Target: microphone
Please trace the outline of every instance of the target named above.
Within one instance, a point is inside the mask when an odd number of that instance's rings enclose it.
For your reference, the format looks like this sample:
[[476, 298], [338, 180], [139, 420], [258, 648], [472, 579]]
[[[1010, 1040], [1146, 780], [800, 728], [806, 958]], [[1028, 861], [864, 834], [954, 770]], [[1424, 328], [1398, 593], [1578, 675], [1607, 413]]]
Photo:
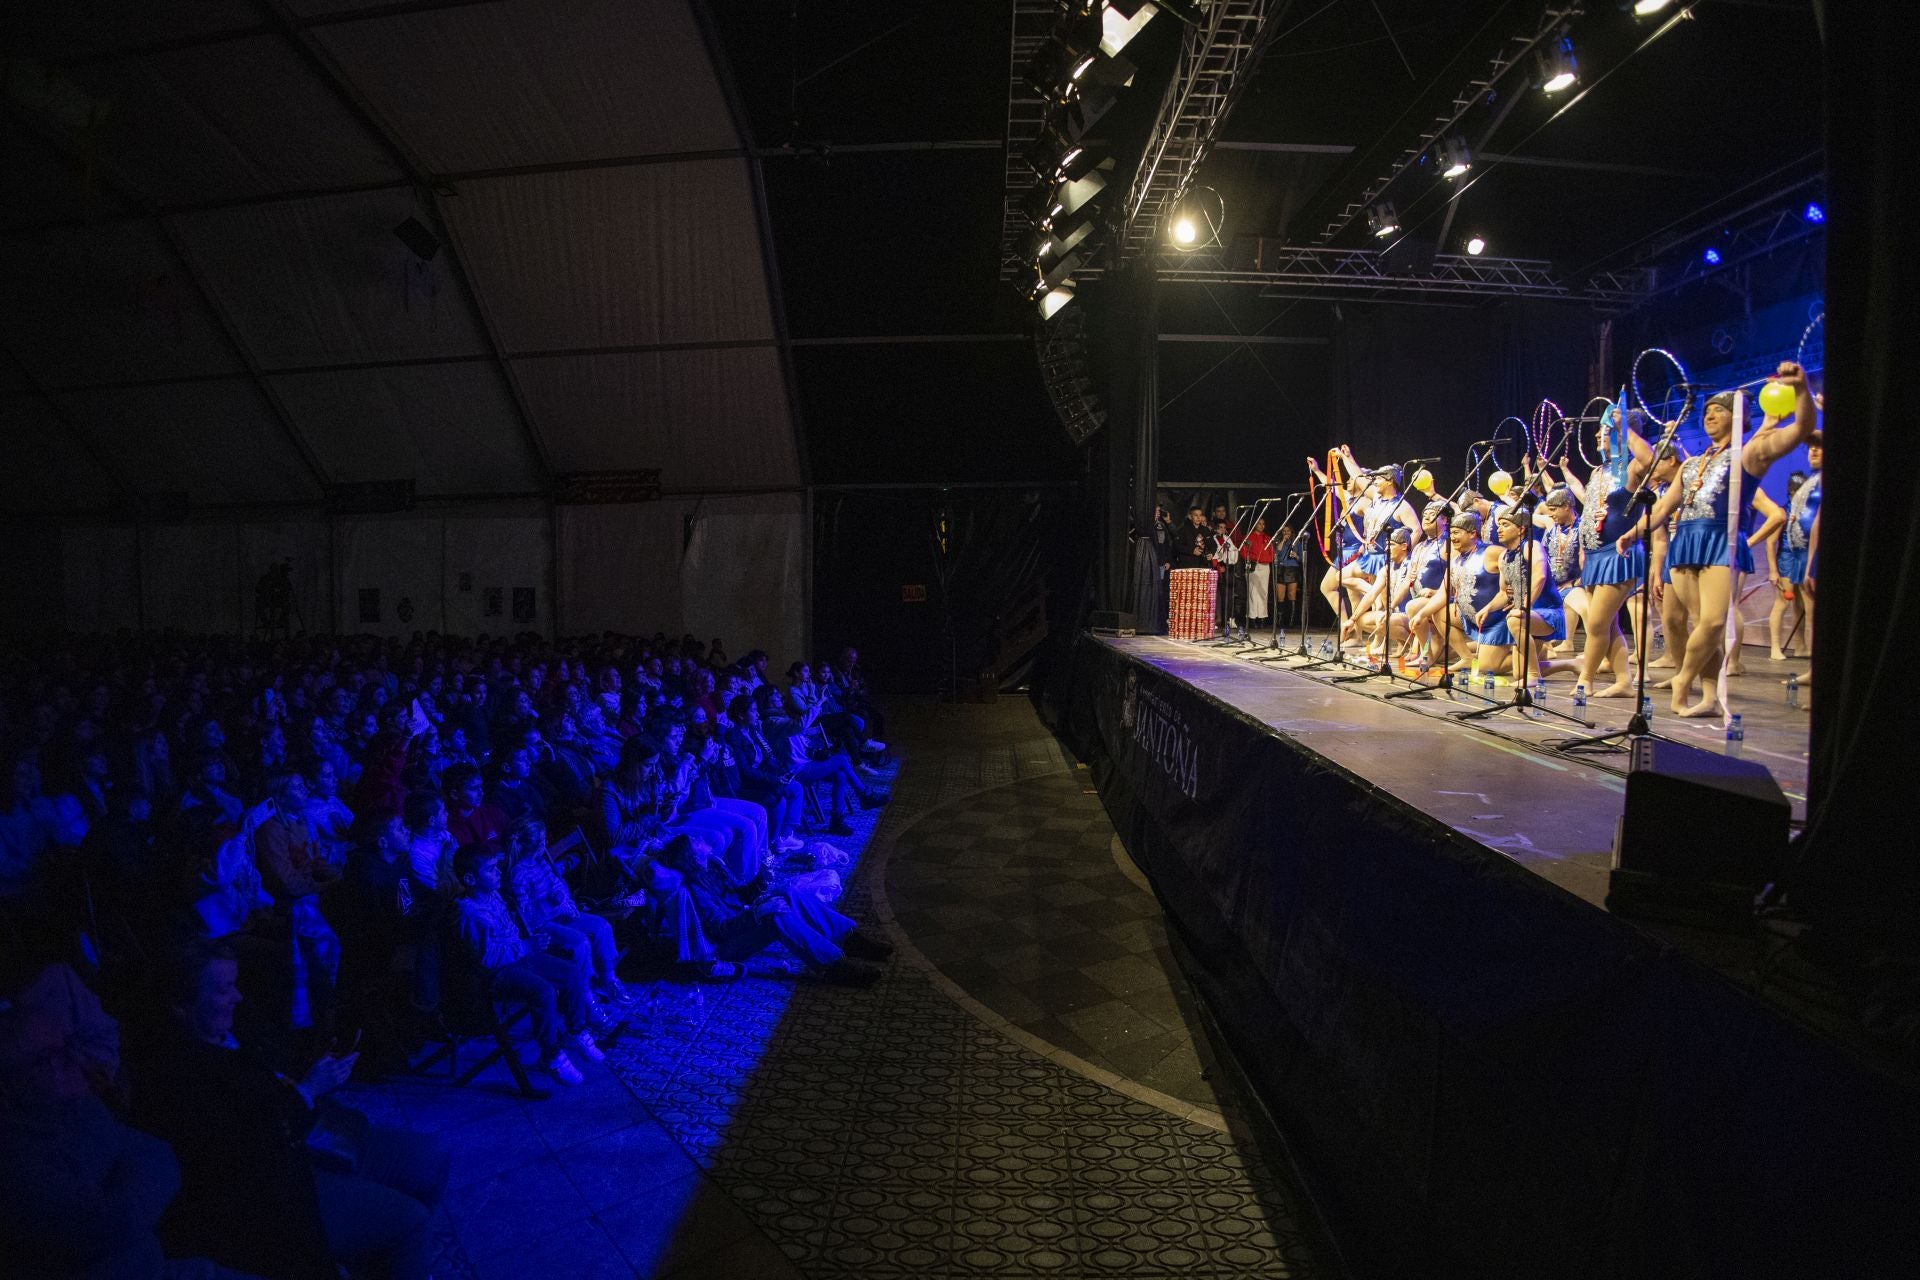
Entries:
[[1403, 465], [1409, 467], [1413, 467], [1425, 463], [1431, 463], [1443, 460], [1437, 456], [1432, 457], [1421, 457], [1409, 459]]

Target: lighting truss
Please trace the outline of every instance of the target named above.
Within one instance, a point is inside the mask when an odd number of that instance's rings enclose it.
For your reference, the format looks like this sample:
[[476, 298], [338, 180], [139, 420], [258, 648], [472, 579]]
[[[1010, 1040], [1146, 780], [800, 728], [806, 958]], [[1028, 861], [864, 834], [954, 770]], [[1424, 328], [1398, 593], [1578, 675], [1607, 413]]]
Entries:
[[1344, 206], [1314, 237], [1314, 244], [1324, 246], [1362, 214], [1410, 166], [1444, 136], [1456, 130], [1460, 122], [1510, 70], [1552, 40], [1566, 23], [1584, 13], [1581, 3], [1549, 3], [1530, 33], [1508, 39], [1491, 61], [1485, 72], [1462, 88], [1414, 141], [1398, 154], [1385, 173]]
[[[1384, 299], [1432, 297], [1477, 298], [1531, 298], [1582, 302], [1612, 308], [1629, 308], [1647, 296], [1651, 273], [1640, 269], [1597, 273], [1585, 280], [1571, 281], [1556, 275], [1546, 260], [1436, 253], [1429, 269], [1420, 272], [1402, 256], [1371, 249], [1338, 249], [1319, 247], [1280, 247], [1262, 243], [1256, 265], [1230, 265], [1224, 254], [1163, 252], [1156, 257], [1157, 279], [1166, 284], [1261, 285], [1273, 296], [1332, 297], [1359, 295]], [[1085, 279], [1100, 274], [1099, 268], [1084, 268], [1076, 274]]]
[[1049, 104], [1046, 99], [1025, 83], [1025, 70], [1052, 33], [1060, 12], [1056, 0], [1013, 0], [1010, 39], [1008, 116], [1004, 160], [1003, 218], [1000, 242], [1000, 279], [1013, 280], [1031, 273], [1031, 262], [1022, 255], [1022, 246], [1032, 227], [1024, 210], [1043, 181], [1022, 158], [1043, 132]]
[[1723, 276], [1732, 269], [1781, 248], [1824, 232], [1824, 220], [1811, 223], [1797, 207], [1771, 211], [1763, 217], [1743, 224], [1713, 241], [1713, 247], [1719, 251], [1719, 261], [1711, 266], [1690, 249], [1679, 266], [1654, 267], [1648, 296], [1662, 294], [1696, 281]]
[[1179, 203], [1211, 148], [1219, 127], [1250, 78], [1271, 31], [1268, 24], [1287, 8], [1287, 0], [1214, 0], [1202, 23], [1184, 27], [1177, 65], [1163, 98], [1121, 212], [1122, 229], [1117, 241], [1120, 261], [1153, 248], [1166, 215]]

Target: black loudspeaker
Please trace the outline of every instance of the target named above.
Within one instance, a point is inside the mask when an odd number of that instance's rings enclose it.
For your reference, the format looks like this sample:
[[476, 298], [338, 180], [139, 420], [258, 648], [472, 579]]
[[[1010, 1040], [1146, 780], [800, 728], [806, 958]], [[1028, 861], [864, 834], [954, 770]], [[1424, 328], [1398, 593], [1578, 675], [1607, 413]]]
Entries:
[[1090, 618], [1090, 629], [1097, 634], [1107, 634], [1131, 636], [1135, 634], [1136, 616], [1133, 612], [1117, 611], [1092, 611]]
[[1791, 807], [1771, 774], [1758, 763], [1649, 736], [1635, 740], [1607, 903], [1609, 911], [1668, 918], [1691, 924], [1750, 922], [1758, 893], [1777, 876], [1788, 850]]

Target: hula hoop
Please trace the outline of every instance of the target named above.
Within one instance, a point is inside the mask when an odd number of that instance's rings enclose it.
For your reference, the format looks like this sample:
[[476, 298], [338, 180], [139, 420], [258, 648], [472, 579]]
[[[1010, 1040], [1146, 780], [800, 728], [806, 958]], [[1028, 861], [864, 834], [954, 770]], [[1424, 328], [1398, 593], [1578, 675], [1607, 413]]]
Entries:
[[1544, 398], [1535, 408], [1529, 430], [1528, 437], [1536, 454], [1543, 458], [1547, 455], [1549, 434], [1555, 422], [1563, 418], [1564, 414], [1560, 407], [1550, 399]]
[[[1807, 347], [1817, 328], [1823, 331], [1824, 323], [1824, 309], [1814, 316], [1803, 332], [1796, 350], [1795, 363], [1801, 366], [1802, 370], [1806, 369], [1805, 356]], [[1822, 338], [1824, 344], [1824, 334]]]
[[[1583, 421], [1579, 424], [1576, 434], [1579, 455], [1583, 463], [1592, 471], [1597, 471], [1610, 460], [1604, 456], [1597, 460], [1588, 453], [1589, 432], [1585, 429], [1589, 425]], [[1581, 418], [1590, 416], [1589, 411], [1597, 404], [1604, 405], [1603, 418], [1612, 413], [1615, 402], [1606, 396], [1597, 395], [1592, 397], [1582, 409]]]
[[[1685, 367], [1672, 352], [1659, 348], [1648, 348], [1635, 357], [1631, 370], [1630, 380], [1635, 400], [1650, 422], [1663, 425], [1669, 421], [1685, 421], [1692, 412], [1694, 392], [1690, 376]], [[1667, 361], [1678, 374], [1677, 384], [1685, 390], [1680, 411], [1669, 418], [1655, 412], [1644, 393], [1641, 382], [1642, 366], [1649, 356], [1658, 356]], [[1669, 382], [1669, 393], [1675, 383]]]
[[[1495, 463], [1497, 469], [1513, 473], [1518, 471], [1525, 453], [1526, 443], [1531, 437], [1532, 429], [1527, 422], [1514, 415], [1509, 415], [1496, 424], [1487, 453]], [[1517, 432], [1508, 432], [1507, 427], [1510, 422], [1518, 427]], [[1543, 406], [1552, 402], [1543, 400]]]

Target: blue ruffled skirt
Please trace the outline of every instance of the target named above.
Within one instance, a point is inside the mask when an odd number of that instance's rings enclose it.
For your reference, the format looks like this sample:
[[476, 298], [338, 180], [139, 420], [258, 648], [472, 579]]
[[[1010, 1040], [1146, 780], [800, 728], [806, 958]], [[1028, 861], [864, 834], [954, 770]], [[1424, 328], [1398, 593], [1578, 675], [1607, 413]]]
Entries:
[[1587, 552], [1580, 580], [1582, 586], [1590, 588], [1600, 585], [1620, 584], [1636, 581], [1646, 573], [1646, 552], [1643, 545], [1636, 544], [1627, 555], [1622, 556], [1614, 545], [1610, 544]]
[[1543, 636], [1534, 637], [1535, 644], [1560, 642], [1566, 640], [1565, 609], [1561, 606], [1539, 607], [1534, 610], [1535, 615], [1541, 619], [1550, 622], [1551, 630]]
[[1782, 547], [1777, 551], [1777, 561], [1780, 574], [1790, 582], [1797, 585], [1805, 582], [1808, 566], [1808, 554], [1807, 549]]
[[[1721, 520], [1709, 518], [1683, 521], [1678, 524], [1670, 542], [1666, 563], [1673, 568], [1700, 568], [1726, 565], [1728, 561], [1728, 540], [1726, 524]], [[1752, 573], [1754, 566], [1750, 549], [1743, 538], [1736, 549], [1738, 567], [1741, 572]]]
[[1359, 572], [1376, 577], [1387, 564], [1388, 558], [1384, 552], [1372, 551], [1357, 556], [1350, 566]]
[[1462, 629], [1475, 643], [1483, 645], [1511, 646], [1514, 640], [1503, 613], [1489, 617], [1486, 627], [1474, 626], [1472, 612], [1465, 606], [1460, 606]]

